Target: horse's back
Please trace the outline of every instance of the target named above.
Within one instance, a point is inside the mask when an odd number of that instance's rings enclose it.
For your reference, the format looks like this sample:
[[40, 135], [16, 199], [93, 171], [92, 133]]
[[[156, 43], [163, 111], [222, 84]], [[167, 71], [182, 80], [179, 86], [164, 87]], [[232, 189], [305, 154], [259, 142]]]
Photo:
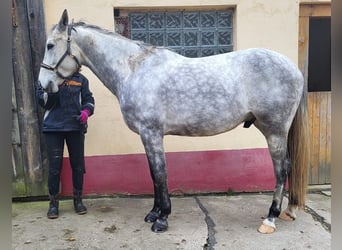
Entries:
[[[189, 68], [195, 68], [192, 76], [196, 79], [191, 87], [201, 92], [198, 94], [196, 91], [188, 90], [194, 93], [189, 100], [194, 101], [201, 108], [201, 102], [208, 105], [215, 106], [221, 113], [223, 117], [226, 113], [231, 120], [232, 113], [241, 118], [250, 112], [267, 112], [272, 115], [277, 113], [282, 109], [296, 108], [301, 98], [304, 85], [304, 79], [302, 74], [296, 65], [287, 57], [277, 52], [271, 50], [260, 48], [252, 48], [218, 55], [194, 59], [186, 59], [186, 63], [179, 71], [190, 71]], [[191, 80], [187, 81], [183, 81], [183, 85], [190, 85]], [[228, 109], [230, 112], [223, 112]]]
[[[196, 82], [200, 86], [204, 81], [208, 88], [220, 86], [228, 92], [237, 87], [240, 91], [246, 91], [246, 95], [250, 97], [256, 92], [266, 94], [279, 94], [281, 93], [286, 94], [294, 91], [302, 92], [304, 81], [302, 74], [296, 65], [287, 57], [277, 52], [262, 48], [251, 48], [217, 55], [199, 58], [181, 58], [172, 62], [165, 61], [167, 72], [164, 73], [170, 78], [187, 76], [198, 78]], [[189, 82], [183, 80], [185, 86]], [[182, 78], [177, 80], [182, 82]]]

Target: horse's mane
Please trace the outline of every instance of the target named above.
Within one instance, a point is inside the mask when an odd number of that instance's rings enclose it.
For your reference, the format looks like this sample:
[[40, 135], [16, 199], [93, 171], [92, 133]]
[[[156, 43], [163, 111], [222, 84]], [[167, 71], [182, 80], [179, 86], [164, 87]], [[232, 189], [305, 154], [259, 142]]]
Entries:
[[73, 25], [75, 28], [80, 27], [86, 28], [93, 29], [101, 33], [112, 36], [116, 37], [120, 37], [120, 38], [129, 40], [131, 42], [135, 43], [141, 47], [156, 47], [153, 45], [149, 44], [142, 41], [132, 40], [117, 33], [100, 27], [95, 25], [84, 23], [86, 22], [80, 21], [79, 22], [73, 23]]
[[[74, 28], [75, 28], [79, 27], [92, 29], [103, 34], [109, 35], [110, 36], [119, 37], [122, 39], [127, 39], [127, 40], [136, 44], [141, 47], [149, 50], [152, 48], [164, 49], [172, 51], [168, 48], [163, 46], [157, 46], [143, 42], [144, 41], [132, 40], [117, 33], [113, 31], [108, 30], [100, 27], [96, 25], [89, 24], [82, 21], [79, 21], [72, 24]], [[52, 29], [53, 31], [56, 27], [57, 29], [58, 24], [57, 24], [53, 26]]]
[[73, 27], [81, 27], [93, 29], [97, 30], [99, 32], [110, 35], [117, 35], [117, 33], [113, 32], [108, 30], [95, 25], [85, 23], [85, 22], [80, 21], [80, 22], [73, 23]]
[[[95, 25], [84, 23], [86, 22], [80, 21], [72, 24], [74, 28], [80, 27], [93, 29], [101, 33], [112, 36], [119, 37], [129, 40], [134, 43], [135, 43], [140, 46], [146, 47], [150, 47], [154, 45], [147, 44], [141, 41], [132, 40], [125, 37], [115, 32], [111, 31], [108, 30]], [[58, 26], [58, 24], [56, 24], [52, 26], [51, 31], [57, 28]]]

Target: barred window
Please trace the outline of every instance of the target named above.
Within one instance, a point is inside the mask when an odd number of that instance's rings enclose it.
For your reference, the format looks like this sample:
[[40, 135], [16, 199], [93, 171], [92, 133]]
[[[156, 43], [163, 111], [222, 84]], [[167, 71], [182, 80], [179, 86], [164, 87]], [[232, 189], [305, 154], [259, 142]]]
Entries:
[[140, 40], [156, 46], [164, 46], [169, 48], [180, 54], [190, 57], [200, 57], [229, 52], [233, 50], [233, 9], [226, 10], [206, 11], [179, 11], [149, 12], [132, 12], [128, 13], [129, 21], [129, 38], [136, 40]]

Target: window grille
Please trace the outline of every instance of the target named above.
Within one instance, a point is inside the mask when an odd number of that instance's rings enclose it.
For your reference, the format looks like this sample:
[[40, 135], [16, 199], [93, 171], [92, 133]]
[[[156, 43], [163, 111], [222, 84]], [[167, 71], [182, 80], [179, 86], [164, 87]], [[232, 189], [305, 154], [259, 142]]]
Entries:
[[233, 50], [233, 11], [231, 10], [213, 11], [187, 11], [153, 12], [133, 12], [129, 13], [130, 38], [134, 40], [139, 40], [157, 46], [165, 46], [180, 54], [190, 57], [200, 57], [229, 52]]

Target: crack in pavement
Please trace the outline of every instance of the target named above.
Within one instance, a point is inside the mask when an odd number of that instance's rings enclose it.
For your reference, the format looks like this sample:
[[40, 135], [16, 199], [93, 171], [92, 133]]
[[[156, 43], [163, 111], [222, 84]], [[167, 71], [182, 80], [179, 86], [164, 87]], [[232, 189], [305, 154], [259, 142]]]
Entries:
[[309, 213], [313, 218], [316, 221], [320, 222], [320, 223], [324, 229], [330, 233], [331, 233], [331, 224], [327, 222], [326, 221], [324, 217], [320, 215], [313, 209], [306, 205], [305, 208], [305, 212]]
[[[319, 222], [325, 230], [331, 233], [331, 224], [325, 221], [327, 220], [322, 216], [318, 214], [315, 210], [306, 205], [305, 206], [304, 211], [311, 215], [314, 220]], [[321, 191], [320, 191], [317, 193], [326, 196], [331, 196]], [[285, 194], [284, 197], [288, 198], [288, 196], [289, 195]]]
[[213, 220], [209, 215], [209, 212], [201, 202], [197, 196], [194, 197], [194, 198], [202, 211], [205, 215], [205, 221], [207, 225], [208, 231], [208, 235], [206, 244], [204, 244], [203, 249], [204, 250], [214, 250], [214, 246], [217, 242], [216, 243], [215, 232], [216, 234], [215, 226], [216, 226]]

